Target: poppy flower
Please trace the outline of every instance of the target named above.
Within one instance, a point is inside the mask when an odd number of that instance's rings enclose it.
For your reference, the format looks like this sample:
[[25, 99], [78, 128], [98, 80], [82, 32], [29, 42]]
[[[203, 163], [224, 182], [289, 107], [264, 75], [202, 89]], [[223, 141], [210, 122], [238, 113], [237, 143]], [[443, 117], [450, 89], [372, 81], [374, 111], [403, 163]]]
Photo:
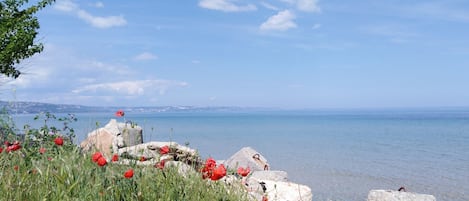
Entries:
[[0, 153], [4, 152], [3, 151], [3, 148], [1, 146], [0, 148]]
[[134, 173], [133, 169], [129, 169], [125, 172], [124, 173], [124, 177], [127, 178], [132, 178], [134, 174]]
[[62, 146], [64, 142], [63, 138], [59, 136], [60, 137], [56, 137], [54, 140], [54, 143], [59, 146]]
[[215, 170], [214, 168], [211, 178], [211, 180], [218, 180], [224, 177], [225, 175], [226, 177], [226, 169], [223, 164], [220, 164]]
[[238, 175], [243, 176], [241, 177], [245, 177], [250, 173], [250, 169], [248, 166], [247, 168], [239, 167], [237, 171]]
[[115, 114], [116, 117], [123, 117], [125, 114], [123, 110], [118, 110]]
[[262, 201], [268, 201], [268, 199], [266, 195], [262, 196]]
[[201, 171], [202, 173], [202, 177], [203, 179], [208, 178], [210, 178], [212, 175], [212, 173], [216, 166], [216, 161], [212, 158], [211, 157], [207, 159], [204, 166]]
[[118, 161], [119, 157], [118, 154], [114, 154], [112, 158], [112, 162], [114, 162]]
[[19, 168], [18, 164], [17, 166], [16, 164], [14, 167], [14, 171], [15, 169], [17, 171]]
[[170, 149], [166, 144], [165, 146], [161, 147], [160, 150], [160, 154], [163, 155], [169, 153]]
[[47, 150], [43, 147], [42, 146], [39, 150], [40, 155], [41, 154], [44, 154], [46, 151]]
[[93, 162], [97, 162], [99, 158], [103, 157], [102, 153], [100, 152], [95, 152], [92, 156], [92, 160]]
[[8, 143], [10, 144], [6, 149], [7, 152], [19, 150], [21, 147], [20, 143], [17, 141], [12, 144]]
[[159, 169], [164, 169], [165, 164], [165, 160], [161, 160], [161, 161], [155, 164], [155, 167]]
[[143, 156], [141, 156], [140, 161], [142, 162], [148, 160]]
[[107, 163], [106, 159], [104, 157], [100, 157], [97, 161], [96, 163], [100, 166], [105, 166]]

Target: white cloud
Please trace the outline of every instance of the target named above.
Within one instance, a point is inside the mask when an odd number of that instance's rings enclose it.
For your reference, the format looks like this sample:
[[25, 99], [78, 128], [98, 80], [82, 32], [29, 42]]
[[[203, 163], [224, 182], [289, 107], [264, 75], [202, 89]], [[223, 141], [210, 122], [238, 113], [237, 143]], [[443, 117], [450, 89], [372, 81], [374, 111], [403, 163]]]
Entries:
[[268, 9], [277, 11], [280, 10], [279, 8], [273, 5], [266, 2], [262, 1], [260, 4], [264, 7]]
[[72, 92], [77, 94], [82, 93], [95, 93], [103, 95], [110, 94], [116, 94], [133, 96], [138, 95], [143, 95], [146, 93], [152, 94], [156, 90], [160, 95], [165, 94], [168, 89], [172, 87], [185, 87], [189, 85], [185, 82], [176, 81], [168, 80], [136, 80], [132, 81], [113, 82], [94, 84], [85, 85], [75, 89]]
[[321, 10], [318, 4], [318, 1], [320, 0], [280, 0], [280, 1], [296, 6], [297, 9], [302, 11], [311, 12], [320, 12]]
[[302, 11], [313, 12], [320, 12], [321, 10], [319, 6], [318, 5], [318, 0], [298, 0], [297, 3], [297, 8]]
[[54, 8], [57, 10], [59, 10], [65, 12], [70, 12], [74, 11], [78, 9], [78, 5], [74, 3], [70, 0], [59, 0], [54, 4]]
[[228, 12], [233, 12], [252, 11], [257, 10], [256, 6], [252, 4], [248, 4], [243, 6], [236, 5], [228, 0], [200, 0], [198, 5], [203, 8]]
[[293, 20], [295, 19], [295, 15], [291, 12], [289, 10], [285, 10], [277, 13], [276, 15], [269, 17], [269, 19], [260, 26], [261, 31], [262, 30], [272, 30], [285, 31], [292, 28], [296, 28], [297, 26]]
[[[80, 9], [78, 5], [74, 3], [70, 0], [60, 0], [62, 1], [57, 1], [57, 2], [54, 7], [55, 9], [60, 11], [73, 13], [79, 18], [85, 21], [95, 27], [100, 28], [107, 28], [119, 26], [123, 26], [127, 24], [127, 22], [123, 16], [107, 16], [105, 17], [95, 16], [86, 11], [87, 10]], [[94, 5], [97, 7], [102, 7], [105, 5], [100, 2], [98, 2]]]
[[134, 59], [139, 61], [152, 60], [158, 59], [158, 56], [155, 55], [151, 53], [148, 52], [144, 52], [134, 57]]
[[123, 16], [112, 16], [104, 17], [94, 16], [89, 13], [88, 12], [83, 10], [79, 10], [77, 13], [78, 17], [89, 23], [93, 26], [99, 28], [108, 28], [116, 26], [122, 26], [127, 24], [127, 23]]

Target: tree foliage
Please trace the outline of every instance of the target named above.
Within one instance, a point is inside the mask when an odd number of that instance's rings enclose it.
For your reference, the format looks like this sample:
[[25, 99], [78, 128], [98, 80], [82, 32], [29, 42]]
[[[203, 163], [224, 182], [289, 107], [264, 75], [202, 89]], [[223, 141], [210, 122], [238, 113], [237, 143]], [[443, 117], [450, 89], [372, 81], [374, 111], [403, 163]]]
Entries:
[[0, 3], [0, 73], [6, 75], [7, 77], [18, 78], [21, 73], [18, 69], [16, 65], [20, 63], [22, 60], [30, 57], [37, 53], [40, 53], [43, 49], [43, 45], [40, 43], [35, 43], [35, 39], [38, 33], [38, 30], [40, 26], [37, 17], [34, 16], [36, 12], [54, 2], [54, 0], [41, 0], [34, 3], [36, 4], [29, 3], [29, 0], [1, 0]]

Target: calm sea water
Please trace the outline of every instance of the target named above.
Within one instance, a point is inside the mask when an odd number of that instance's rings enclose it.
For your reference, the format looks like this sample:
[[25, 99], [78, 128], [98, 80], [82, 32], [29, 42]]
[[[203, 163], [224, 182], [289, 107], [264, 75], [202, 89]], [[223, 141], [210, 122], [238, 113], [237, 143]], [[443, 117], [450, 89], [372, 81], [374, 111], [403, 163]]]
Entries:
[[[125, 119], [133, 121], [144, 128], [144, 141], [175, 141], [181, 144], [188, 143], [205, 157], [211, 156], [220, 160], [226, 159], [243, 147], [250, 146], [265, 156], [273, 169], [287, 171], [291, 181], [309, 186], [313, 192], [313, 200], [331, 200], [364, 201], [370, 189], [397, 189], [404, 185], [408, 191], [435, 195], [438, 201], [469, 201], [469, 110], [436, 110], [336, 111], [329, 111], [291, 111], [245, 112], [241, 113], [227, 112], [208, 113], [204, 112], [190, 113], [127, 113]], [[88, 132], [96, 129], [96, 122], [103, 127], [114, 114], [75, 114], [80, 120], [72, 125], [77, 133], [77, 141], [83, 140]], [[27, 122], [35, 126], [40, 126], [42, 122], [32, 120], [34, 115], [16, 115], [15, 119], [20, 126]]]

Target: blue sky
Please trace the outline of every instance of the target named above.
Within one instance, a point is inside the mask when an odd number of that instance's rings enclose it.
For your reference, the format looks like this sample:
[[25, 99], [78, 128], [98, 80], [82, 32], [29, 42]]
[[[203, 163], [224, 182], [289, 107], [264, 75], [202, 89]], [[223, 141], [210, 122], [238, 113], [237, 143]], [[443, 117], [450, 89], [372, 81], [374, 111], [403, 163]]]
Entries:
[[359, 108], [469, 106], [469, 2], [462, 0], [431, 1], [401, 0], [376, 1], [370, 0], [345, 1], [341, 0], [222, 0], [160, 1], [149, 0], [131, 1], [86, 1], [58, 0], [55, 4], [41, 11], [38, 16], [41, 26], [39, 40], [46, 47], [42, 53], [23, 62], [20, 67], [26, 73], [16, 80], [3, 82], [0, 91], [3, 100], [32, 101], [100, 106], [151, 106], [174, 105], [214, 106], [240, 106], [292, 108]]

